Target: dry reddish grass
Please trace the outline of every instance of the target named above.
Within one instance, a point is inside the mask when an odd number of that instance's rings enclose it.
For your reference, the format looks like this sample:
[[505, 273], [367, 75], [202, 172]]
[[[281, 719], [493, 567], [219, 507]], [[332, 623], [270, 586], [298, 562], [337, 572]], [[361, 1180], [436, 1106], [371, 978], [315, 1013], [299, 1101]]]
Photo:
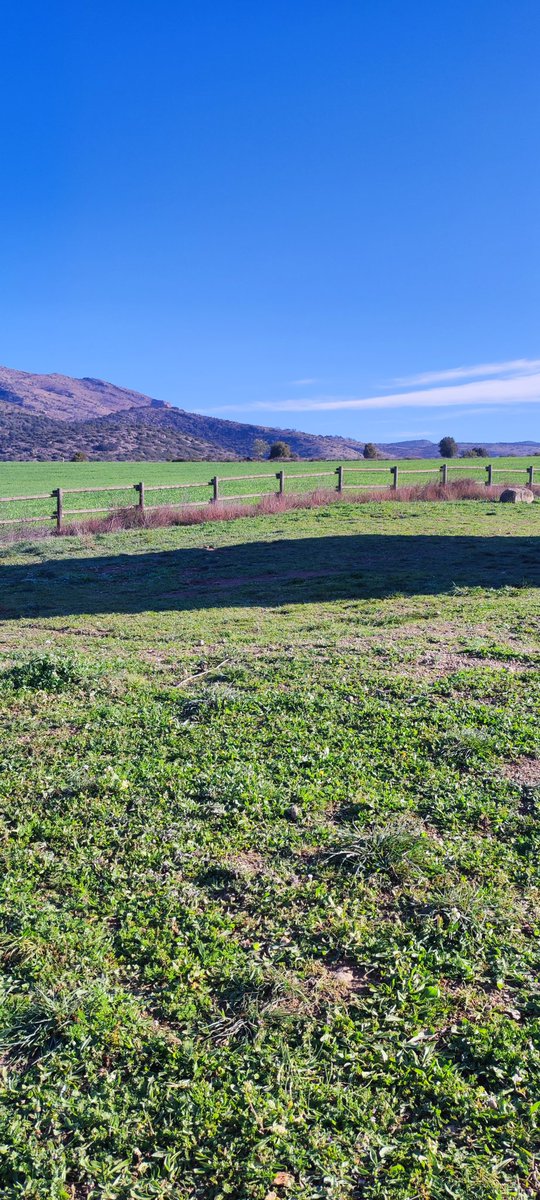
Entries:
[[[455, 501], [474, 500], [496, 502], [508, 484], [501, 484], [488, 487], [477, 481], [462, 479], [448, 484], [430, 483], [422, 485], [400, 486], [396, 490], [384, 487], [339, 493], [333, 489], [318, 489], [310, 493], [266, 494], [256, 503], [230, 502], [223, 500], [211, 504], [205, 502], [198, 507], [161, 505], [141, 510], [136, 506], [112, 510], [106, 517], [91, 517], [66, 523], [60, 532], [55, 528], [24, 524], [24, 519], [16, 526], [1, 531], [0, 541], [5, 544], [28, 538], [35, 540], [56, 536], [69, 536], [112, 532], [130, 529], [198, 525], [211, 521], [227, 521], [245, 517], [276, 514], [295, 509], [312, 509], [342, 502], [360, 504], [374, 502]], [[540, 485], [533, 485], [532, 489], [536, 497], [540, 499]]]
[[[218, 501], [214, 504], [205, 504], [198, 507], [171, 507], [164, 505], [142, 510], [135, 508], [118, 509], [103, 518], [91, 518], [66, 524], [61, 535], [109, 532], [133, 528], [155, 528], [178, 525], [185, 526], [202, 524], [209, 521], [226, 521], [240, 518], [276, 514], [293, 509], [311, 509], [341, 502], [346, 498], [335, 490], [319, 489], [310, 493], [291, 493], [283, 495], [265, 495], [255, 503]], [[376, 501], [395, 501], [399, 502], [426, 501], [498, 500], [506, 485], [496, 485], [489, 487], [473, 480], [460, 480], [447, 484], [435, 483], [399, 487], [395, 490], [387, 488], [378, 488], [346, 493], [347, 503], [366, 503]], [[535, 486], [535, 495], [540, 497], [540, 486]]]

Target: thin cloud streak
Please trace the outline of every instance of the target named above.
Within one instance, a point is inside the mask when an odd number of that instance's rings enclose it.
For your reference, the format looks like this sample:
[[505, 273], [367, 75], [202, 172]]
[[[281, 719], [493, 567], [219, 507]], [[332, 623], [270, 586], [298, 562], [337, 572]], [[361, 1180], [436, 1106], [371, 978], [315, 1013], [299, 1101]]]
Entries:
[[404, 378], [393, 379], [394, 386], [404, 387], [428, 385], [434, 383], [443, 383], [463, 379], [469, 379], [498, 376], [505, 377], [518, 377], [535, 373], [540, 369], [540, 359], [519, 359], [505, 362], [480, 364], [469, 367], [460, 367], [434, 372], [426, 372]]
[[249, 407], [280, 412], [298, 412], [344, 410], [379, 410], [403, 408], [426, 408], [483, 406], [488, 404], [498, 406], [540, 402], [540, 371], [534, 374], [520, 376], [509, 379], [486, 379], [448, 386], [405, 391], [383, 395], [364, 397], [323, 396], [307, 399], [292, 398], [281, 401], [259, 402]]

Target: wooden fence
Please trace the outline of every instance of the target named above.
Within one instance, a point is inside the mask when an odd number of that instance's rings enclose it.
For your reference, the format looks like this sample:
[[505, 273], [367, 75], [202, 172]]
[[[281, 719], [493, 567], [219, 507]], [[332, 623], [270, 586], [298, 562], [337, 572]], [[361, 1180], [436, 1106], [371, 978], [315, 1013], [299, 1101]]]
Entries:
[[[0, 525], [55, 522], [57, 530], [62, 530], [65, 518], [91, 514], [111, 513], [111, 505], [87, 508], [65, 508], [65, 498], [74, 495], [87, 495], [135, 491], [137, 497], [133, 507], [144, 510], [161, 506], [147, 502], [147, 496], [157, 492], [174, 492], [205, 487], [211, 488], [210, 498], [201, 500], [179, 500], [171, 503], [167, 500], [167, 507], [203, 506], [217, 502], [260, 498], [269, 494], [284, 495], [287, 482], [310, 479], [336, 479], [332, 489], [341, 494], [347, 490], [383, 488], [396, 489], [414, 475], [434, 476], [443, 484], [447, 483], [451, 472], [477, 471], [485, 470], [485, 486], [492, 486], [494, 474], [526, 474], [528, 486], [533, 485], [535, 467], [498, 467], [491, 463], [484, 466], [443, 463], [435, 467], [402, 469], [399, 465], [383, 466], [355, 466], [341, 465], [333, 470], [318, 472], [285, 472], [284, 468], [277, 472], [221, 477], [215, 476], [206, 483], [197, 482], [146, 486], [143, 481], [132, 485], [77, 488], [55, 488], [51, 492], [24, 496], [0, 497], [0, 504], [15, 504], [53, 499], [55, 503], [53, 512], [38, 516], [26, 515], [0, 520]], [[271, 479], [278, 481], [275, 492], [246, 492], [224, 495], [220, 488], [227, 483]], [[345, 482], [345, 475], [383, 475], [390, 472], [389, 482]]]

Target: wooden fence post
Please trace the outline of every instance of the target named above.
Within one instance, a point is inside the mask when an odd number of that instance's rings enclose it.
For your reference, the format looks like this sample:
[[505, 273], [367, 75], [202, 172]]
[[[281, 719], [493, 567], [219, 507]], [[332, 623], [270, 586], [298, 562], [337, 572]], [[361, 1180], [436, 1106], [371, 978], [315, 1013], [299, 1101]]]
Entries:
[[338, 493], [342, 493], [343, 489], [343, 481], [344, 467], [341, 465], [337, 467], [336, 472], [338, 477], [337, 488]]
[[446, 462], [442, 463], [440, 468], [441, 476], [441, 482], [444, 486], [447, 484], [448, 470], [448, 466]]
[[52, 493], [56, 498], [56, 525], [57, 531], [60, 531], [62, 527], [63, 509], [63, 497], [62, 488], [57, 488]]
[[530, 465], [527, 469], [527, 474], [528, 478], [527, 480], [529, 488], [534, 484], [534, 465]]
[[144, 512], [145, 506], [144, 483], [145, 482], [141, 482], [135, 485], [135, 489], [138, 493], [138, 507]]
[[214, 476], [211, 481], [211, 484], [213, 488], [213, 494], [212, 498], [210, 502], [214, 503], [218, 501], [219, 497], [219, 478], [216, 476]]
[[284, 470], [280, 470], [280, 471], [276, 473], [276, 477], [279, 482], [279, 487], [278, 494], [283, 495], [285, 491], [285, 475]]
[[493, 467], [491, 463], [486, 466], [486, 486], [492, 486]]
[[391, 487], [392, 485], [393, 490], [397, 490], [398, 486], [398, 467], [397, 465], [390, 468], [391, 473], [393, 477], [393, 481]]

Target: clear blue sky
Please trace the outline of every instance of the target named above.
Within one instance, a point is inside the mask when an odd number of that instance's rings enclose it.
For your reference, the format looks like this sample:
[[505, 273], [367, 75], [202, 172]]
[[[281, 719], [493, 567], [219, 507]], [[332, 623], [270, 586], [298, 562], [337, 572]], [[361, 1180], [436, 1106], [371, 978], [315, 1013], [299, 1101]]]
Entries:
[[6, 4], [2, 17], [2, 124], [0, 362], [30, 371], [99, 376], [189, 408], [222, 416], [380, 440], [421, 435], [481, 439], [540, 437], [540, 6], [537, 0], [275, 0], [263, 6], [250, 0], [79, 0]]

